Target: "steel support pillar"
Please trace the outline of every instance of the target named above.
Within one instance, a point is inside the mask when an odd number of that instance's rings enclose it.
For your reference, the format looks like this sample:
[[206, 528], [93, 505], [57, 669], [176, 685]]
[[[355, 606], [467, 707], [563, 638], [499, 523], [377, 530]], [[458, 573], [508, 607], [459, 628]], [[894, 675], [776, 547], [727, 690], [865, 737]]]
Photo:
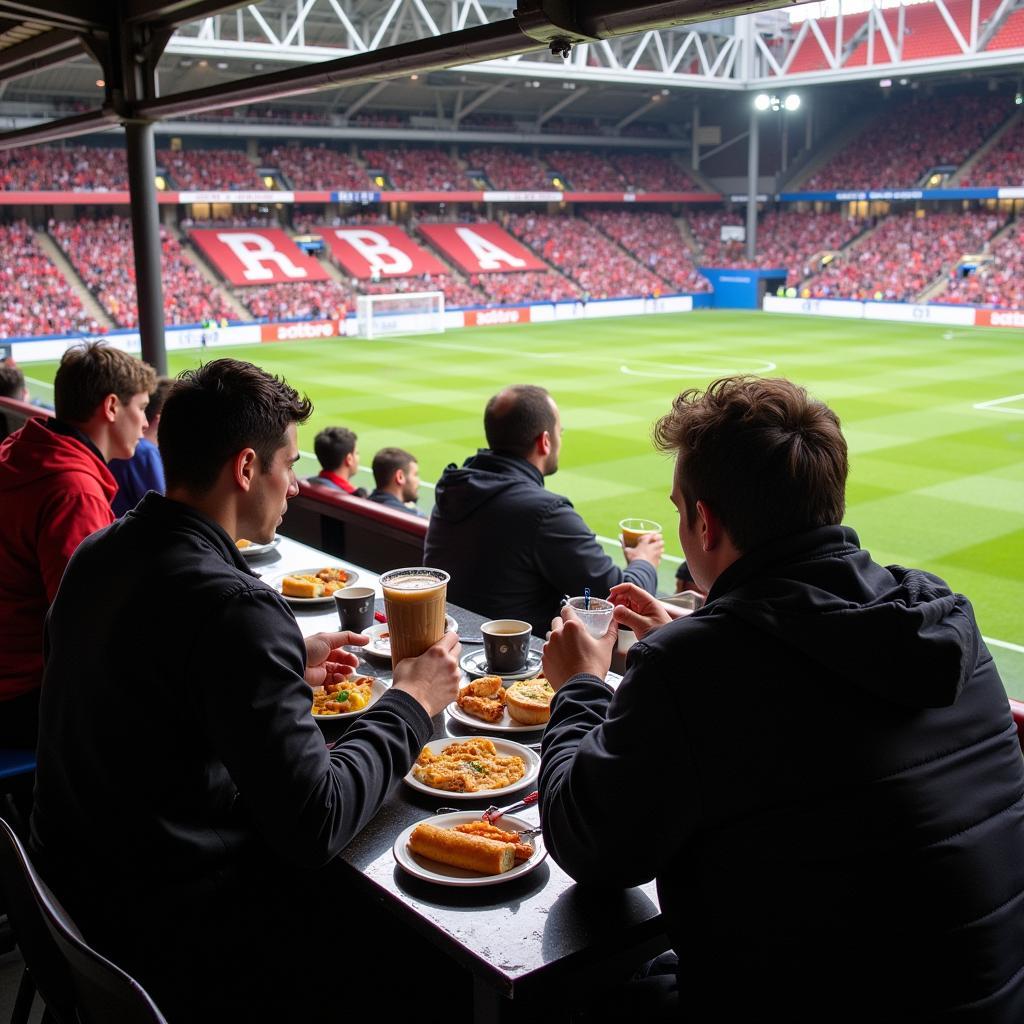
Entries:
[[139, 326], [143, 359], [155, 368], [158, 374], [167, 375], [167, 359], [164, 338], [164, 309], [161, 272], [162, 253], [155, 174], [154, 128], [151, 122], [128, 121], [125, 125], [127, 166], [129, 183]]
[[750, 120], [750, 128], [748, 138], [748, 188], [746, 230], [747, 258], [753, 261], [756, 257], [757, 243], [757, 202], [759, 178], [759, 114], [751, 105]]

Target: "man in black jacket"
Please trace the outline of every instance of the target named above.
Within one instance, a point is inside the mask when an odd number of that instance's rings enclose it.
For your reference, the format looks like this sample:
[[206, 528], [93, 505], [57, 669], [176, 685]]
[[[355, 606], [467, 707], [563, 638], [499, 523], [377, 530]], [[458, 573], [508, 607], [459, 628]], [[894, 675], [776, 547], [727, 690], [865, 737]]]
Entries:
[[635, 547], [623, 549], [628, 565], [624, 571], [615, 565], [567, 498], [545, 491], [544, 478], [557, 472], [561, 440], [561, 423], [558, 407], [545, 389], [529, 385], [508, 387], [488, 401], [483, 422], [489, 449], [482, 449], [460, 467], [448, 466], [435, 488], [435, 503], [425, 543], [425, 563], [450, 572], [449, 597], [454, 603], [495, 618], [509, 617], [529, 621], [537, 635], [544, 634], [564, 595], [581, 595], [588, 586], [595, 596], [604, 597], [612, 587], [627, 580], [654, 594], [664, 542], [660, 534], [646, 534]]
[[690, 616], [673, 620], [667, 608], [629, 585], [613, 590], [617, 617], [642, 639], [631, 652], [627, 674], [614, 696], [603, 682], [615, 636], [592, 639], [568, 609], [553, 623], [543, 669], [557, 692], [543, 742], [541, 814], [548, 850], [575, 879], [631, 886], [654, 878], [678, 963], [633, 985], [624, 998], [644, 1007], [644, 1019], [934, 1022], [1013, 1024], [1024, 1019], [1024, 767], [1003, 687], [966, 599], [926, 572], [876, 565], [843, 525], [847, 453], [836, 415], [787, 381], [732, 377], [681, 395], [655, 430], [660, 449], [677, 454], [673, 491], [687, 563], [708, 603]]
[[[330, 893], [344, 890], [339, 878], [313, 874], [336, 856], [374, 815], [432, 733], [431, 718], [456, 694], [458, 643], [451, 633], [421, 657], [398, 665], [391, 689], [353, 724], [330, 752], [311, 714], [311, 687], [350, 670], [357, 660], [339, 647], [366, 642], [351, 632], [318, 634], [305, 640], [281, 595], [260, 581], [237, 551], [236, 538], [268, 543], [295, 493], [296, 425], [308, 418], [312, 406], [285, 383], [246, 363], [223, 359], [182, 375], [165, 406], [159, 438], [167, 476], [167, 497], [151, 493], [129, 514], [79, 547], [63, 578], [48, 621], [32, 845], [45, 876], [90, 940], [139, 977], [171, 1020], [302, 1018], [332, 986], [317, 977], [319, 958], [333, 979], [343, 971], [342, 957], [363, 976], [370, 966], [356, 961], [382, 937], [352, 895], [331, 904]], [[345, 928], [331, 934], [342, 906]]]

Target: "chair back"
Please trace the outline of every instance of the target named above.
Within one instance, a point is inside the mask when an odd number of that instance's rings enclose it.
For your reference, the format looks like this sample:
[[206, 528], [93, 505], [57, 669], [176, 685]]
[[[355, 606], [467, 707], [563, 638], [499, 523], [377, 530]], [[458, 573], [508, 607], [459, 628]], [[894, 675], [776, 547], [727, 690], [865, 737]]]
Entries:
[[60, 1024], [165, 1024], [165, 1018], [142, 987], [126, 973], [87, 944], [68, 914], [37, 873], [21, 841], [5, 820], [0, 817], [0, 876], [7, 894], [9, 911], [16, 935], [31, 976], [52, 1017]]

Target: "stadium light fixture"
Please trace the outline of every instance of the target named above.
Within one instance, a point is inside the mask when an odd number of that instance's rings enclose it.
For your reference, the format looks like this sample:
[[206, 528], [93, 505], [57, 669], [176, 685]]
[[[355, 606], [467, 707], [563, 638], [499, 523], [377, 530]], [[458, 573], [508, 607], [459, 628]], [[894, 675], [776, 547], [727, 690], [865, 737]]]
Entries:
[[1020, 105], [1024, 104], [1024, 93], [1019, 91], [1015, 94], [1014, 101], [1015, 105]]
[[767, 111], [771, 105], [771, 98], [768, 94], [762, 93], [756, 96], [754, 100], [754, 108], [759, 111]]
[[783, 103], [785, 111], [794, 112], [799, 109], [801, 102], [801, 98], [798, 94], [792, 93], [786, 96]]

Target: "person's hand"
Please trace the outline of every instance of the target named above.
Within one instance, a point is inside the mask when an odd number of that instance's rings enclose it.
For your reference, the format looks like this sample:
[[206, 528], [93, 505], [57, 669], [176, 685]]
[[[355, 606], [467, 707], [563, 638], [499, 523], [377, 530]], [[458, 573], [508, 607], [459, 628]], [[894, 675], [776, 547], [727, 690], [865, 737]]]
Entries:
[[670, 621], [673, 617], [666, 606], [661, 602], [633, 583], [623, 583], [613, 587], [609, 594], [609, 599], [614, 606], [613, 613], [614, 622], [622, 624], [635, 633], [638, 639], [643, 639], [649, 632]]
[[434, 717], [458, 696], [458, 686], [460, 678], [459, 659], [461, 648], [457, 634], [447, 631], [442, 639], [417, 658], [407, 658], [400, 662], [393, 672], [393, 687], [408, 693], [421, 704], [430, 716]]
[[649, 533], [641, 536], [637, 543], [634, 547], [622, 547], [627, 564], [636, 559], [642, 559], [652, 564], [656, 569], [659, 565], [664, 551], [664, 540], [661, 533]]
[[317, 633], [305, 639], [306, 655], [306, 667], [304, 676], [308, 684], [314, 688], [339, 681], [352, 672], [359, 662], [355, 654], [340, 649], [345, 645], [362, 646], [369, 642], [369, 638], [361, 634], [348, 631]]
[[552, 620], [552, 627], [543, 649], [542, 663], [544, 676], [557, 691], [569, 678], [581, 673], [589, 673], [603, 680], [610, 666], [612, 654], [617, 641], [617, 626], [613, 620], [604, 635], [599, 638], [591, 636], [575, 611], [566, 605], [561, 611], [560, 616]]

